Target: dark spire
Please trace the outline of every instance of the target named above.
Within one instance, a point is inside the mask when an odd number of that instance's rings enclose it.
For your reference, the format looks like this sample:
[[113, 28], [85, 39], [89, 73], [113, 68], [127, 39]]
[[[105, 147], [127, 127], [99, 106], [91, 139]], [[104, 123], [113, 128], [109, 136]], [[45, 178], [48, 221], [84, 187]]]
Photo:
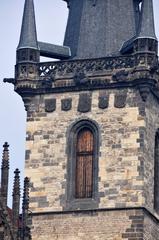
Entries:
[[153, 5], [153, 1], [151, 0], [143, 0], [141, 12], [141, 24], [139, 35], [138, 37], [143, 38], [152, 38], [157, 40], [155, 32], [154, 18]]
[[7, 205], [8, 190], [8, 186], [9, 172], [9, 146], [7, 142], [6, 141], [4, 145], [3, 146], [3, 150], [2, 163], [1, 172], [2, 170], [1, 175], [1, 195], [2, 201], [4, 205], [5, 208]]
[[[114, 0], [116, 1], [108, 0], [69, 0], [69, 14], [66, 32], [65, 36], [64, 45], [71, 48], [72, 57], [77, 58], [90, 58], [103, 57], [113, 55], [118, 55], [123, 43], [127, 41], [136, 35], [136, 11], [134, 5], [134, 0], [125, 1], [123, 0]], [[127, 21], [123, 21], [124, 18]]]
[[29, 185], [30, 181], [29, 183], [29, 178], [26, 177], [24, 180], [24, 190], [23, 195], [22, 212], [22, 234], [23, 238], [21, 239], [27, 240], [31, 239], [29, 223], [30, 216], [29, 211]]
[[35, 13], [34, 9], [34, 5], [33, 0], [25, 0], [24, 10], [22, 24], [21, 30], [20, 41], [17, 49], [25, 48], [29, 48], [38, 49], [37, 35], [36, 28]]
[[24, 185], [23, 200], [23, 205], [22, 203], [23, 212], [24, 214], [27, 210], [28, 213], [29, 207], [29, 178], [27, 177], [25, 177], [24, 181]]
[[15, 237], [17, 237], [18, 232], [19, 216], [20, 200], [20, 180], [19, 173], [20, 173], [19, 169], [16, 169], [14, 172], [15, 176], [14, 178], [13, 193], [13, 203], [12, 207], [13, 211], [13, 218], [12, 218], [14, 233]]
[[156, 55], [157, 55], [158, 49], [158, 43], [155, 32], [154, 20], [153, 5], [153, 1], [151, 0], [143, 0], [141, 10], [140, 26], [139, 31], [136, 38], [134, 42], [134, 51], [139, 53], [140, 52], [150, 52]]

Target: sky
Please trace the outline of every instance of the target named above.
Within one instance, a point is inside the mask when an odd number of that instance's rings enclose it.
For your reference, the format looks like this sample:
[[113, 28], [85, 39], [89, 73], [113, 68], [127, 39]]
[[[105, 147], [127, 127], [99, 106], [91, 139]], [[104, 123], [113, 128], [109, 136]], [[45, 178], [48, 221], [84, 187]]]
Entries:
[[[10, 182], [9, 195], [11, 196], [13, 180], [13, 173], [16, 167], [21, 170], [21, 180], [23, 179], [25, 152], [25, 140], [26, 118], [26, 113], [24, 109], [24, 105], [20, 96], [14, 92], [14, 88], [11, 84], [3, 83], [3, 78], [10, 78], [14, 77], [14, 68], [16, 56], [16, 48], [18, 44], [21, 26], [23, 10], [24, 0], [0, 0], [0, 156], [2, 156], [2, 146], [5, 141], [8, 141], [10, 148]], [[63, 0], [34, 0], [38, 38], [39, 41], [49, 42], [56, 44], [62, 45], [64, 36], [68, 14], [67, 5]], [[158, 11], [159, 7], [159, 0], [154, 0], [154, 7], [156, 30], [156, 34], [159, 40], [159, 15]], [[9, 199], [9, 205], [11, 205], [11, 197]]]
[[[13, 177], [13, 173], [16, 167], [21, 170], [21, 179], [23, 179], [23, 174], [25, 154], [25, 140], [26, 118], [26, 113], [24, 109], [24, 105], [22, 99], [18, 94], [14, 92], [14, 88], [12, 84], [3, 83], [3, 78], [10, 78], [14, 77], [14, 68], [16, 57], [16, 48], [18, 44], [21, 26], [24, 2], [24, 0], [0, 0], [0, 160], [2, 155], [2, 146], [6, 140], [8, 141], [10, 148], [10, 184], [9, 193], [10, 197], [12, 193]], [[60, 0], [34, 0], [37, 27], [38, 39], [40, 41], [48, 42], [56, 44], [62, 45], [66, 26], [68, 12], [67, 9], [67, 5], [64, 1]], [[11, 205], [11, 197], [9, 199], [9, 205]], [[21, 185], [23, 184], [21, 181]]]

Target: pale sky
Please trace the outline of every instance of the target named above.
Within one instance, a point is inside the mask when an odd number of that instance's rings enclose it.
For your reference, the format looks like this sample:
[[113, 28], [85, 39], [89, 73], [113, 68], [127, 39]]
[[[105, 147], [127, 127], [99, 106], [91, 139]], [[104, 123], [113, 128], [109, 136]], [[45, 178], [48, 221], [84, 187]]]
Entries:
[[[25, 151], [25, 137], [26, 115], [23, 103], [20, 97], [15, 93], [11, 84], [7, 84], [2, 82], [4, 78], [9, 78], [14, 77], [14, 68], [15, 62], [16, 48], [18, 44], [20, 32], [22, 17], [23, 10], [24, 0], [0, 0], [0, 70], [0, 157], [2, 154], [2, 145], [6, 140], [10, 145], [10, 190], [9, 194], [11, 194], [12, 185], [13, 179], [13, 172], [15, 168], [19, 168], [21, 171], [21, 178], [23, 178], [24, 161]], [[62, 44], [67, 20], [67, 16], [68, 12], [66, 3], [61, 0], [34, 0], [35, 6], [38, 40], [52, 43], [57, 44]], [[154, 0], [154, 6], [156, 30], [156, 34], [159, 40], [159, 0]]]

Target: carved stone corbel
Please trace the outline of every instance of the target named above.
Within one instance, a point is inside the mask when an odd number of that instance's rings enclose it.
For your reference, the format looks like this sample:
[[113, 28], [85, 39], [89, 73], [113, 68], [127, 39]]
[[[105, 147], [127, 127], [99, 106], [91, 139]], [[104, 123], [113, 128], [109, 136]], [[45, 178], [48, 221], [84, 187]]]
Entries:
[[150, 92], [150, 88], [148, 86], [140, 85], [139, 88], [140, 95], [143, 101], [146, 102], [149, 94]]
[[122, 71], [119, 71], [113, 75], [113, 80], [117, 81], [118, 82], [126, 81], [128, 77], [128, 72], [124, 70], [120, 70]]
[[77, 71], [74, 76], [74, 81], [76, 85], [84, 85], [88, 83], [88, 79], [83, 71]]

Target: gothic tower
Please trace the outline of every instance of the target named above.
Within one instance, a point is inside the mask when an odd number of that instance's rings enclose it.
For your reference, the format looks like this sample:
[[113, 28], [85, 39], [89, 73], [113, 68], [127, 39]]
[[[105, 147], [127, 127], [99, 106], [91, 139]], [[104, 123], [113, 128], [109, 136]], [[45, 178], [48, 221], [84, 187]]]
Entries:
[[[17, 50], [17, 61], [15, 71], [15, 79], [5, 79], [15, 85], [15, 90], [23, 99], [27, 114], [26, 150], [25, 171], [31, 182], [30, 202], [33, 219], [32, 240], [38, 240], [86, 240], [90, 239], [103, 240], [142, 239], [155, 240], [159, 239], [159, 72], [157, 52], [158, 43], [155, 32], [152, 0], [66, 0], [69, 10], [68, 21], [65, 36], [64, 47], [38, 41], [37, 36], [33, 0], [25, 0], [23, 20], [20, 40]], [[61, 61], [40, 62], [40, 56], [53, 57]]]

